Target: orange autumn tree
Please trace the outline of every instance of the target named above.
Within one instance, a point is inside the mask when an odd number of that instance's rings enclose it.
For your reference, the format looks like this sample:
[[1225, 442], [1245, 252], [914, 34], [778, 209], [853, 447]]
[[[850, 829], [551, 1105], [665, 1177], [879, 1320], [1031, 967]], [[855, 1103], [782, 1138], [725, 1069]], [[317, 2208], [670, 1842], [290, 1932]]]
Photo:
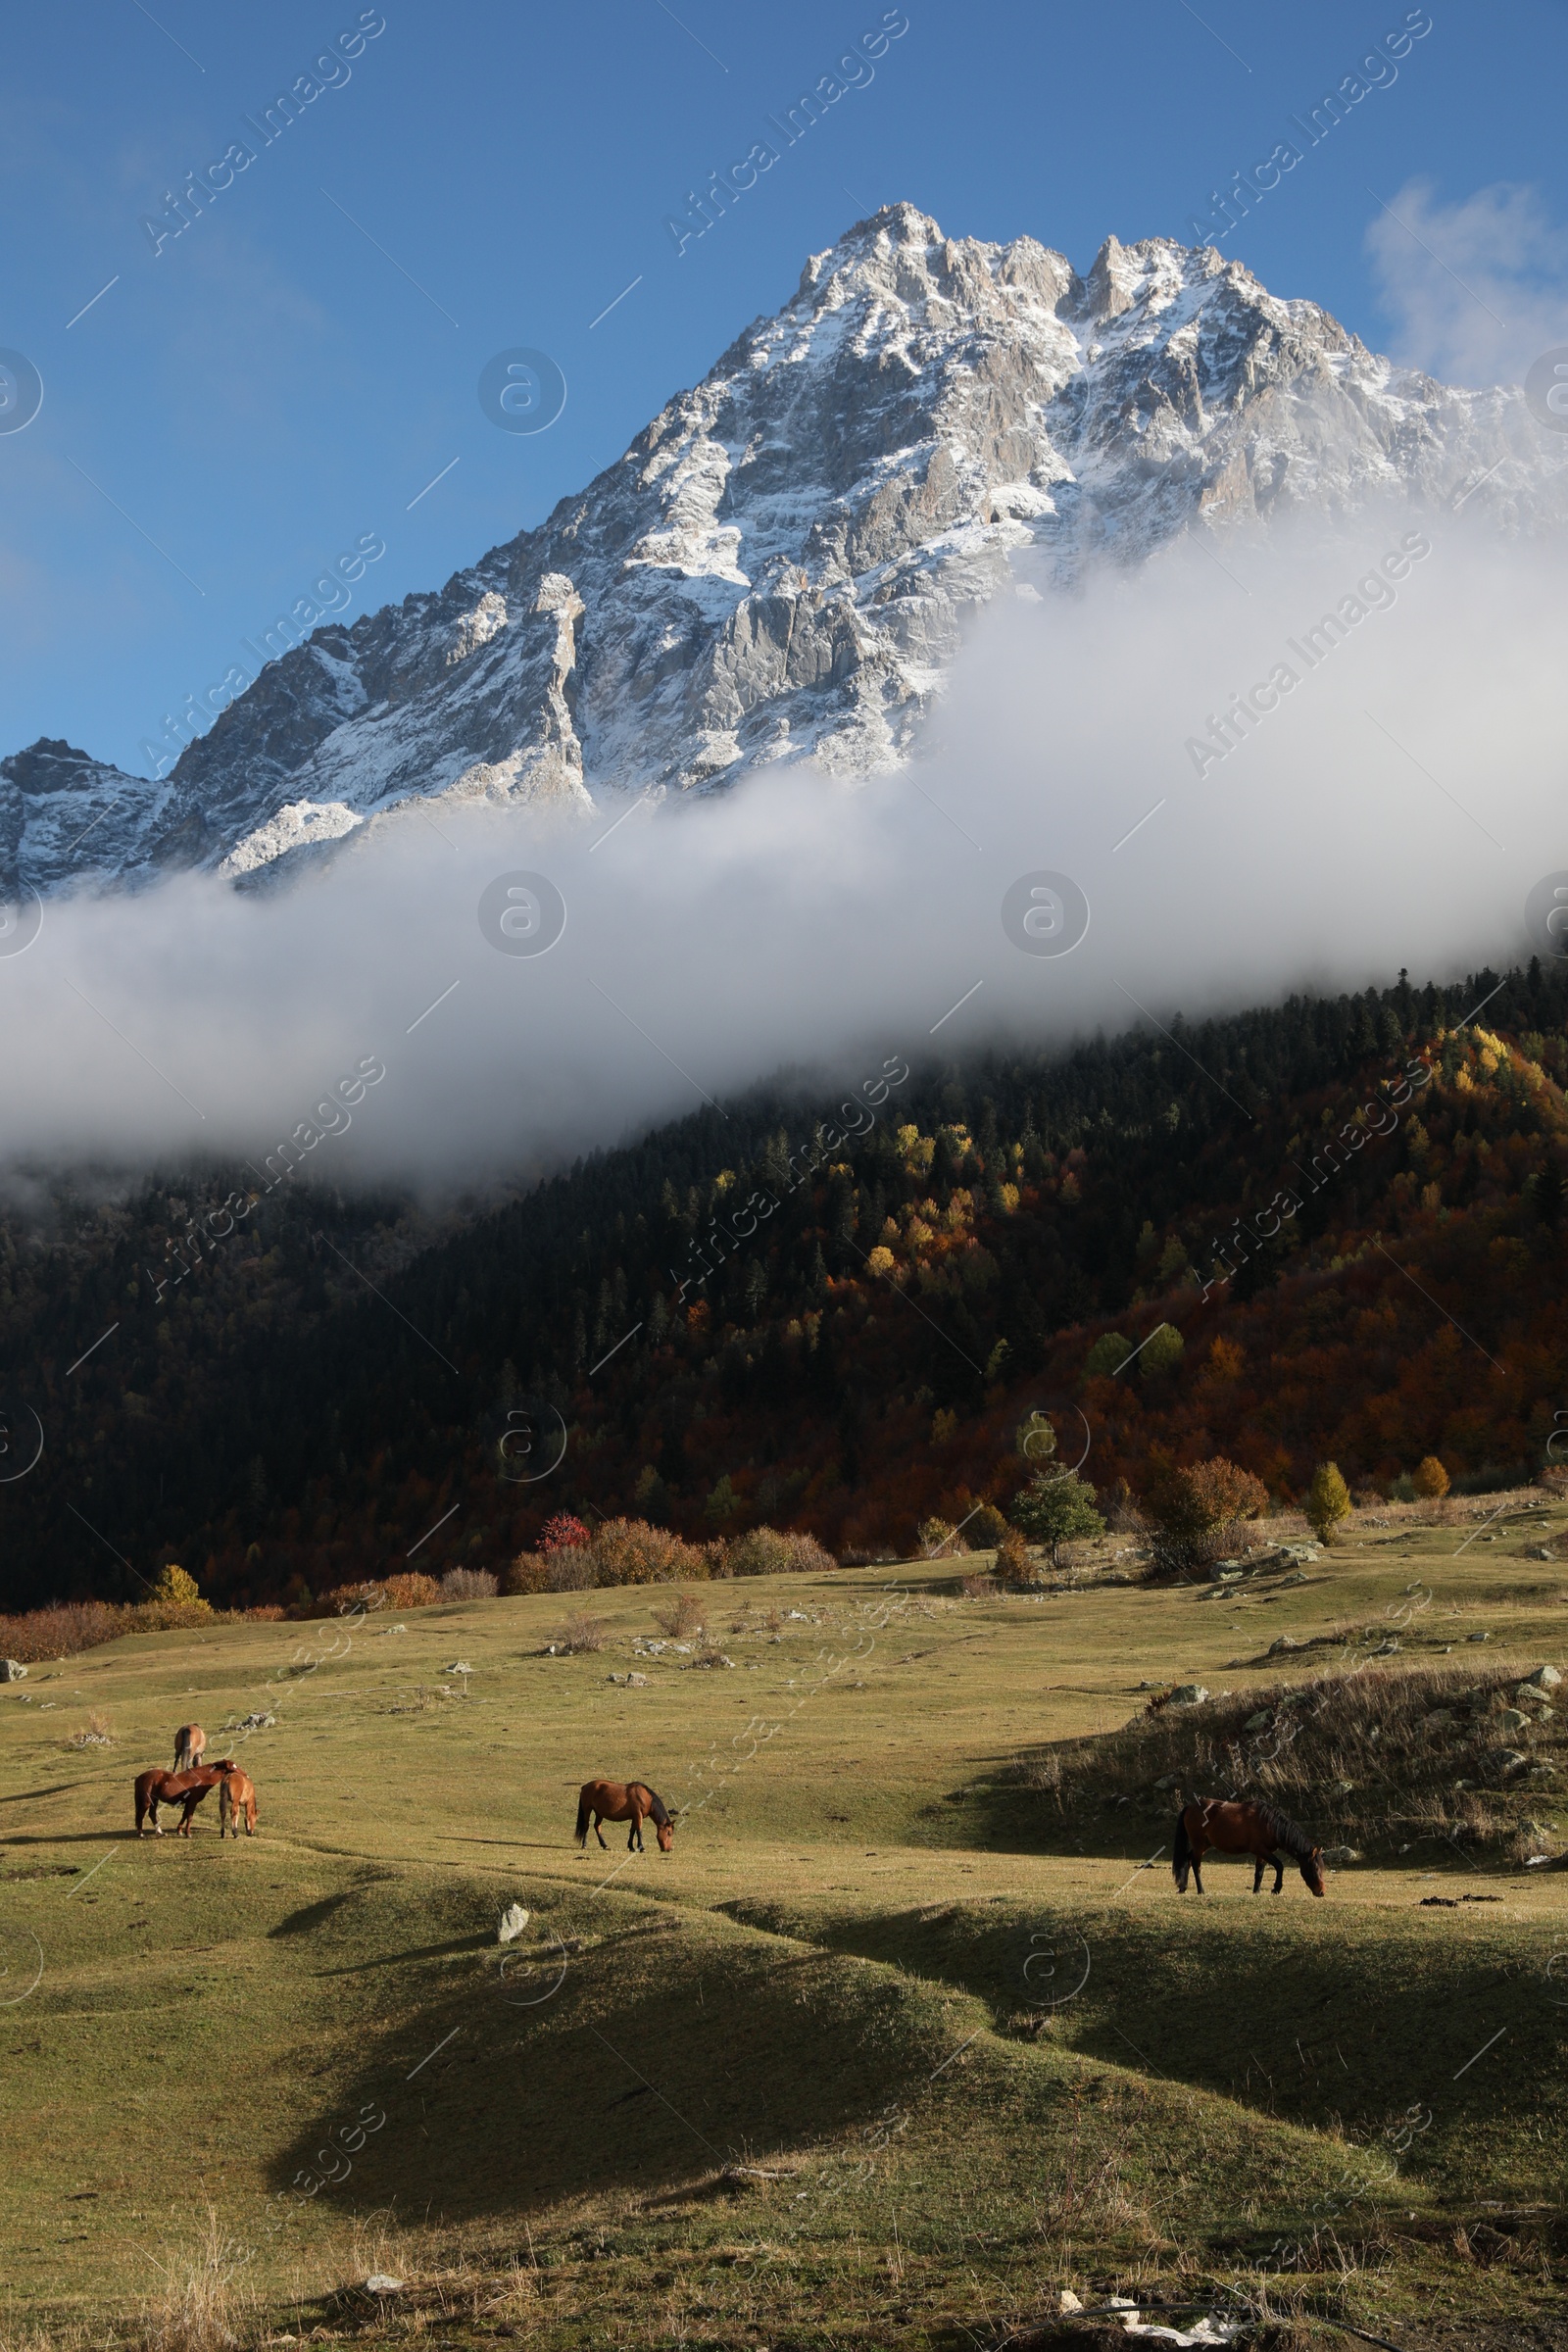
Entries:
[[1234, 1542], [1238, 1524], [1266, 1510], [1269, 1494], [1260, 1480], [1221, 1455], [1180, 1469], [1156, 1449], [1151, 1457], [1151, 1472], [1142, 1498], [1143, 1511], [1154, 1530], [1151, 1580], [1169, 1578], [1192, 1580], [1205, 1574]]

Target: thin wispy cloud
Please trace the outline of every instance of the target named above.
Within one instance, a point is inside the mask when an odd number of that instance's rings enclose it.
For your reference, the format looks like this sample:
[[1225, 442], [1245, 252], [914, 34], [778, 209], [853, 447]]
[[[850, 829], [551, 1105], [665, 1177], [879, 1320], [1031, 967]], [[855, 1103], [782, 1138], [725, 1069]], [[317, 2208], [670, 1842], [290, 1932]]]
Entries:
[[1442, 201], [1430, 179], [1414, 178], [1387, 197], [1370, 223], [1365, 241], [1393, 329], [1393, 355], [1446, 381], [1471, 387], [1519, 381], [1541, 352], [1568, 342], [1568, 229], [1551, 218], [1538, 190], [1522, 183], [1495, 183], [1455, 201]]

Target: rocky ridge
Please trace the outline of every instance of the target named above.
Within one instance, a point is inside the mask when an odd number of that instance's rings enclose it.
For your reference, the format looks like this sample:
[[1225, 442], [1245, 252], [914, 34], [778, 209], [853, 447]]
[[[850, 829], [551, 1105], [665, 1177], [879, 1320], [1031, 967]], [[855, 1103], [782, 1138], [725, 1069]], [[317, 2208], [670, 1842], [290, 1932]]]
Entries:
[[48, 738], [0, 762], [0, 888], [56, 892], [84, 881], [140, 884], [193, 865], [240, 878], [273, 876], [416, 802], [547, 800], [587, 814], [609, 796], [716, 789], [761, 763], [803, 759], [854, 777], [902, 764], [974, 611], [999, 595], [1068, 583], [1096, 559], [1134, 564], [1177, 534], [1305, 507], [1340, 514], [1387, 492], [1449, 502], [1469, 485], [1502, 529], [1528, 529], [1564, 512], [1563, 453], [1511, 388], [1460, 392], [1376, 356], [1310, 300], [1278, 301], [1236, 260], [1163, 239], [1104, 244], [1086, 277], [1031, 237], [1001, 245], [949, 237], [910, 205], [882, 210], [807, 265], [793, 299], [744, 331], [699, 386], [674, 398], [617, 462], [546, 518], [431, 591], [341, 626], [330, 622], [269, 666], [159, 782], [130, 776]]

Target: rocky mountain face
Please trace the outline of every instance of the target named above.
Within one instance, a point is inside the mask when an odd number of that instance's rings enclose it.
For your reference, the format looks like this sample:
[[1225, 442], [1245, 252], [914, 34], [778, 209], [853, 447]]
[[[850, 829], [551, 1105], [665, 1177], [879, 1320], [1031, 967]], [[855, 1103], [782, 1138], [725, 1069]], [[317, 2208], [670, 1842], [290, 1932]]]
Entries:
[[806, 758], [852, 776], [901, 764], [974, 610], [1032, 576], [1065, 583], [1093, 559], [1135, 562], [1177, 533], [1304, 506], [1341, 514], [1390, 490], [1448, 502], [1468, 485], [1508, 530], [1561, 516], [1568, 500], [1562, 451], [1512, 388], [1459, 392], [1376, 356], [1309, 300], [1277, 301], [1235, 260], [1162, 239], [1104, 244], [1086, 277], [1032, 238], [1002, 245], [947, 238], [934, 221], [906, 204], [883, 210], [808, 264], [792, 301], [745, 330], [698, 387], [677, 397], [588, 489], [445, 584], [344, 626], [329, 623], [267, 667], [160, 783], [129, 776], [47, 738], [0, 763], [0, 886], [52, 892], [85, 879], [138, 883], [186, 865], [262, 879], [416, 801], [550, 799], [584, 810], [624, 792], [711, 790], [760, 762]]

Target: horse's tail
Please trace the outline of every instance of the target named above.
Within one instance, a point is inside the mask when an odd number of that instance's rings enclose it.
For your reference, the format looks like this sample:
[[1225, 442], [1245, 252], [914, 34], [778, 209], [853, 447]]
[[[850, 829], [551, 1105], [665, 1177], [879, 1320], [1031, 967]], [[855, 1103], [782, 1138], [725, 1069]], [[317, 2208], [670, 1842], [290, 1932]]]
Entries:
[[1173, 1876], [1178, 1892], [1186, 1892], [1193, 1858], [1193, 1850], [1187, 1829], [1184, 1810], [1178, 1817], [1175, 1832], [1172, 1864]]
[[585, 1845], [590, 1822], [590, 1807], [586, 1786], [580, 1796], [575, 1830], [576, 1842], [581, 1846]]

